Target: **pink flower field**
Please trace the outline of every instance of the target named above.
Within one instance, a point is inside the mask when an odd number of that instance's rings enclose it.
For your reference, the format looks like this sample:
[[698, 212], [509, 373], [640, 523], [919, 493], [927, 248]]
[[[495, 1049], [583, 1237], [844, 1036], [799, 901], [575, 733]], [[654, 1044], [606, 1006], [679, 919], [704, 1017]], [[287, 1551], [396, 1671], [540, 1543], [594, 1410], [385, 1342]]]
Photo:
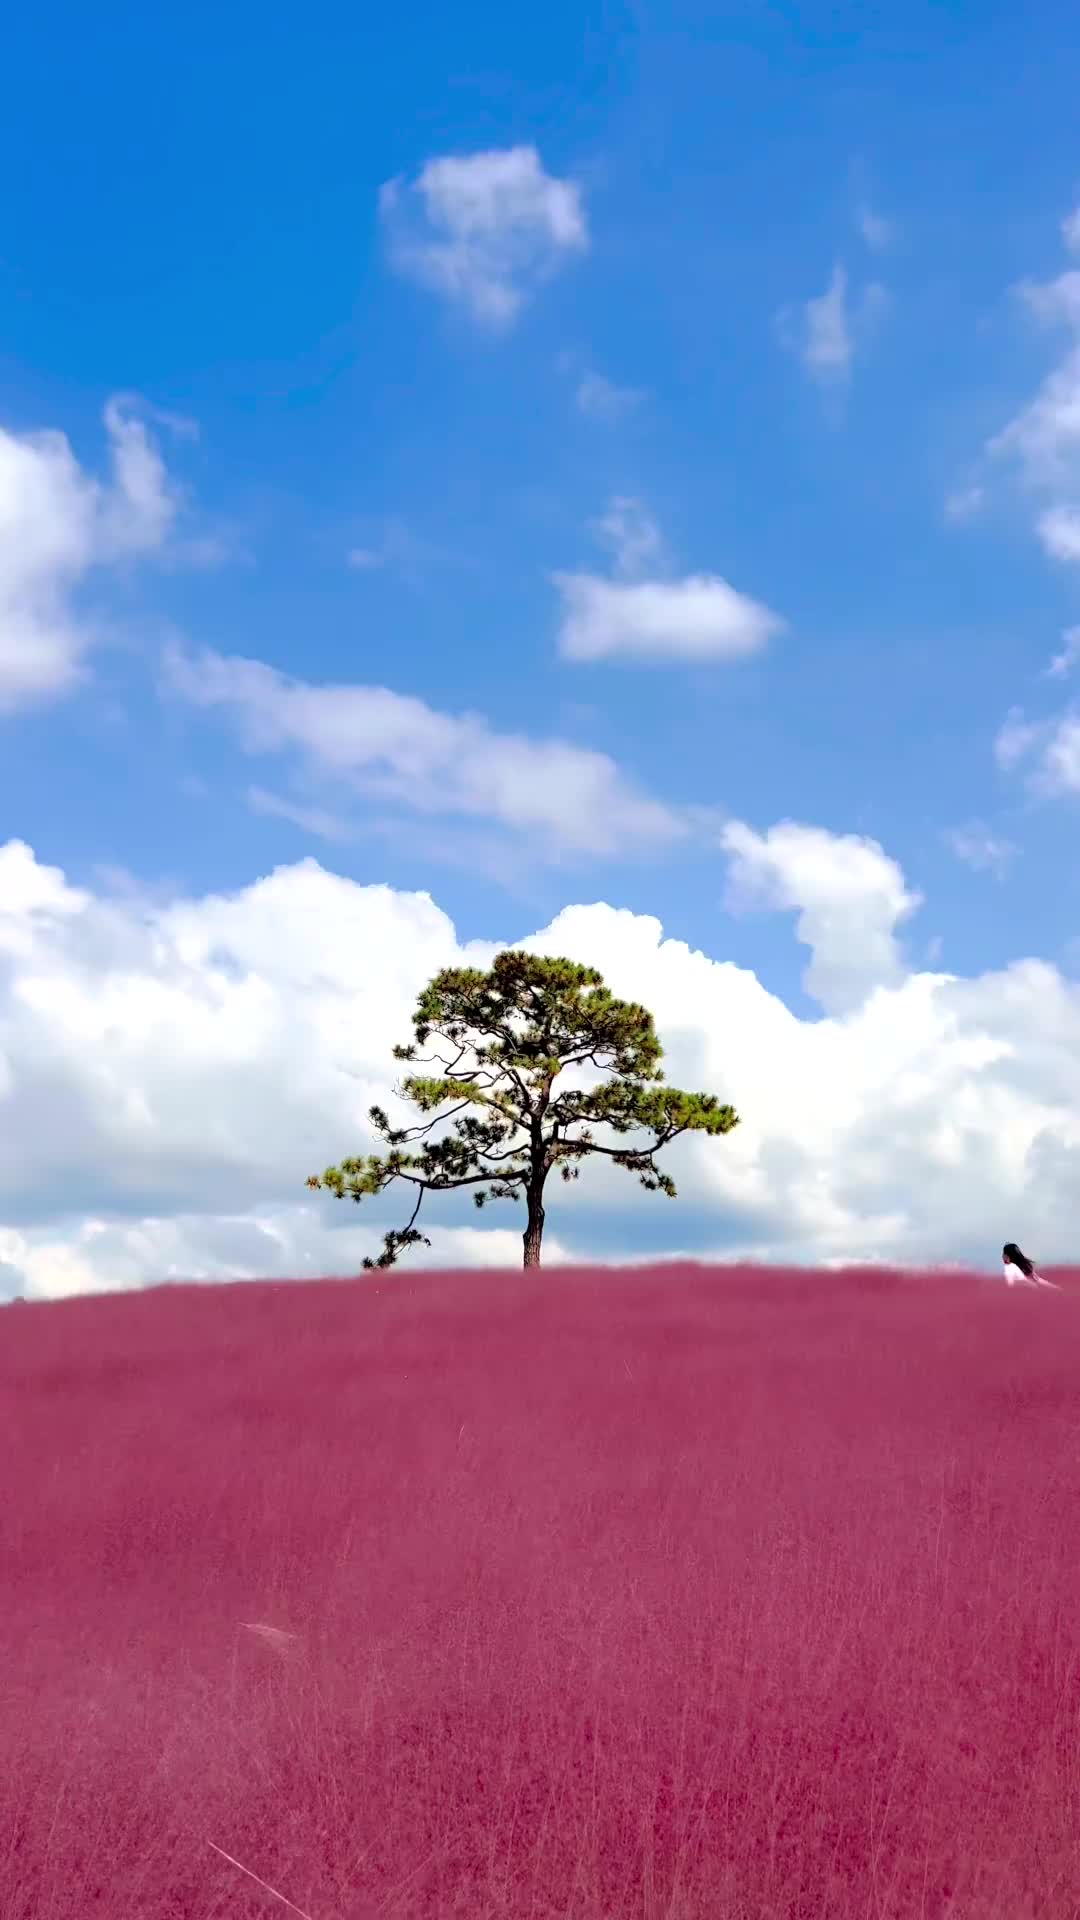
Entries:
[[12, 1308], [0, 1315], [4, 1456], [0, 1908], [5, 1920], [243, 1920], [300, 1913], [314, 1920], [698, 1920], [976, 1920], [1080, 1915], [1080, 1291], [1039, 1295], [968, 1275], [681, 1267], [538, 1274], [405, 1272], [360, 1281], [195, 1287]]

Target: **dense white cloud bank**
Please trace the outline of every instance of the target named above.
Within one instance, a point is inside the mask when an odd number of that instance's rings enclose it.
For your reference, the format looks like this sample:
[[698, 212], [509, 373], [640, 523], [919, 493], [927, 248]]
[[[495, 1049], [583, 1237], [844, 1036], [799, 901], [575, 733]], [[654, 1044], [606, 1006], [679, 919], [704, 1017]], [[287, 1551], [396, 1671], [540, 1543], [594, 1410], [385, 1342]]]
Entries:
[[[364, 1116], [371, 1101], [392, 1099], [391, 1042], [406, 1035], [415, 993], [437, 967], [463, 957], [484, 965], [495, 945], [460, 945], [451, 922], [429, 896], [352, 883], [309, 860], [277, 870], [233, 894], [171, 900], [103, 897], [75, 887], [18, 841], [0, 847], [0, 1291], [54, 1294], [173, 1278], [354, 1271], [387, 1222], [303, 1191], [305, 1174], [369, 1143]], [[811, 955], [806, 982], [828, 1011], [801, 1018], [748, 971], [665, 938], [658, 921], [602, 904], [571, 906], [524, 944], [596, 963], [615, 989], [655, 1010], [672, 1082], [711, 1089], [738, 1104], [744, 1123], [729, 1140], [683, 1142], [671, 1157], [681, 1196], [673, 1205], [603, 1165], [552, 1196], [550, 1256], [634, 1256], [649, 1247], [805, 1260], [993, 1257], [1003, 1239], [1017, 1236], [1045, 1261], [1070, 1255], [1080, 1157], [1080, 988], [1036, 958], [970, 980], [907, 969], [897, 931], [918, 906], [898, 867], [874, 844], [784, 822], [764, 835], [732, 822], [724, 839], [733, 904], [790, 912]], [[512, 1206], [494, 1210], [488, 1235], [465, 1200], [454, 1200], [434, 1223], [433, 1261], [516, 1261], [521, 1223]]]

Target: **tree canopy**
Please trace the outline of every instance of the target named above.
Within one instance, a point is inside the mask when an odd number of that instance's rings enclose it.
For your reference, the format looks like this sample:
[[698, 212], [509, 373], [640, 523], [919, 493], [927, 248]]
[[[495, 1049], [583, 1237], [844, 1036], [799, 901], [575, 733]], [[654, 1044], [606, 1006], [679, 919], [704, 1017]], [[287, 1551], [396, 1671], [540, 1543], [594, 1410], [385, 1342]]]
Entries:
[[576, 1180], [587, 1157], [598, 1156], [636, 1176], [645, 1189], [675, 1198], [675, 1182], [657, 1165], [656, 1154], [686, 1132], [725, 1135], [738, 1126], [738, 1113], [711, 1093], [681, 1091], [664, 1083], [661, 1048], [649, 1010], [613, 997], [596, 970], [564, 958], [546, 958], [511, 949], [497, 955], [490, 969], [446, 968], [419, 995], [410, 1043], [394, 1047], [393, 1057], [416, 1067], [398, 1089], [423, 1118], [395, 1127], [380, 1106], [370, 1108], [370, 1120], [388, 1151], [347, 1160], [307, 1179], [307, 1185], [359, 1203], [400, 1183], [416, 1196], [407, 1225], [386, 1233], [382, 1253], [364, 1267], [389, 1267], [408, 1246], [431, 1243], [416, 1225], [425, 1194], [471, 1188], [478, 1209], [495, 1200], [525, 1200], [524, 1266], [539, 1265], [545, 1220], [544, 1187], [554, 1169], [564, 1181]]

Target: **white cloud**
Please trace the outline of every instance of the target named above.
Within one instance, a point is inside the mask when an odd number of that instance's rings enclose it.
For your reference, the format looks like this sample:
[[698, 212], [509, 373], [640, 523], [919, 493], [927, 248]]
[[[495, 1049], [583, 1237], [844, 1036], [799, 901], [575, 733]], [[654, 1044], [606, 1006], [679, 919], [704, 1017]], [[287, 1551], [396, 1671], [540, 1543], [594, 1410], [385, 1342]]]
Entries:
[[1039, 782], [1050, 794], [1080, 793], [1080, 715], [1068, 713], [1059, 717], [1052, 726], [1042, 754]]
[[1080, 626], [1074, 626], [1062, 632], [1062, 648], [1053, 656], [1045, 671], [1047, 678], [1062, 678], [1068, 675], [1080, 657]]
[[1080, 347], [1073, 347], [1045, 379], [1034, 399], [988, 443], [991, 455], [1014, 455], [1028, 484], [1038, 488], [1052, 487], [1071, 481], [1080, 447]]
[[[1044, 327], [1063, 329], [1071, 338], [1063, 353], [1047, 374], [1032, 398], [986, 444], [991, 458], [1012, 461], [1024, 486], [1044, 500], [1035, 513], [1035, 532], [1050, 558], [1071, 563], [1080, 561], [1080, 270], [1069, 268], [1047, 282], [1024, 281], [1016, 290], [1035, 319]], [[1062, 237], [1070, 250], [1079, 245], [1080, 218], [1075, 212], [1062, 223]]]
[[[345, 1152], [367, 1148], [366, 1107], [394, 1097], [390, 1042], [407, 1034], [415, 993], [441, 964], [489, 962], [491, 944], [464, 945], [431, 898], [347, 881], [304, 861], [227, 895], [109, 898], [73, 887], [16, 843], [0, 849], [0, 1089], [6, 1150], [0, 1161], [0, 1255], [6, 1283], [46, 1294], [178, 1277], [353, 1270], [392, 1219], [305, 1197], [303, 1176]], [[729, 823], [735, 888], [800, 915], [799, 934], [812, 947], [814, 984], [833, 1011], [801, 1019], [746, 970], [666, 939], [657, 920], [601, 904], [569, 907], [528, 944], [595, 963], [615, 990], [655, 1011], [672, 1083], [710, 1088], [739, 1105], [743, 1124], [728, 1141], [683, 1143], [671, 1159], [682, 1197], [671, 1206], [603, 1167], [552, 1198], [550, 1227], [560, 1251], [638, 1254], [652, 1247], [756, 1252], [793, 1260], [979, 1258], [992, 1265], [1002, 1240], [1031, 1233], [1042, 1260], [1072, 1254], [1080, 1141], [1080, 987], [1037, 958], [970, 979], [906, 969], [895, 936], [916, 897], [880, 847], [788, 823], [763, 834]], [[521, 1219], [512, 1207], [493, 1215], [502, 1238], [488, 1241], [456, 1201], [432, 1219], [434, 1260], [517, 1259]]]
[[1080, 205], [1062, 220], [1062, 237], [1067, 250], [1072, 253], [1080, 253]]
[[1029, 764], [1027, 778], [1029, 786], [1036, 795], [1046, 798], [1080, 792], [1080, 714], [1069, 710], [1040, 722], [1026, 722], [1020, 709], [1012, 709], [995, 741], [995, 753], [999, 763], [1006, 771], [1014, 771], [1025, 759]]
[[581, 573], [557, 573], [552, 577], [564, 604], [558, 645], [563, 658], [580, 663], [620, 658], [647, 664], [677, 660], [690, 663], [714, 663], [746, 657], [763, 649], [771, 637], [783, 631], [785, 623], [767, 607], [742, 594], [717, 575], [699, 574], [672, 581], [619, 582]]
[[954, 522], [964, 522], [977, 517], [985, 501], [985, 488], [978, 484], [974, 484], [955, 490], [946, 497], [945, 504], [946, 518]]
[[587, 417], [608, 424], [615, 424], [637, 408], [643, 397], [641, 390], [618, 385], [596, 371], [586, 371], [579, 380], [575, 394], [577, 409]]
[[645, 577], [662, 571], [668, 555], [657, 523], [640, 501], [624, 495], [613, 498], [604, 516], [591, 524], [591, 531], [612, 553], [617, 578], [610, 579], [587, 572], [556, 572], [551, 577], [563, 603], [558, 646], [563, 659], [578, 662], [624, 659], [646, 665], [674, 661], [701, 663], [734, 660], [760, 651], [771, 638], [785, 631], [785, 622], [766, 606], [737, 591], [725, 579], [713, 574], [693, 574], [679, 578]]
[[296, 827], [305, 834], [334, 843], [345, 843], [354, 837], [348, 823], [327, 809], [294, 801], [266, 790], [256, 784], [247, 789], [247, 803], [252, 812], [261, 816], [281, 819]]
[[990, 872], [1002, 879], [1019, 851], [1013, 843], [997, 835], [981, 820], [973, 820], [962, 826], [945, 830], [944, 838], [947, 844], [958, 859], [978, 872]]
[[1053, 558], [1067, 562], [1080, 562], [1080, 508], [1072, 504], [1061, 503], [1049, 508], [1039, 516], [1036, 526], [1038, 536], [1046, 552]]
[[398, 178], [383, 185], [378, 206], [389, 237], [392, 259], [399, 271], [453, 301], [463, 304], [478, 322], [498, 330], [510, 326], [533, 291], [571, 257], [588, 249], [588, 231], [580, 187], [573, 181], [548, 175], [534, 146], [521, 146], [463, 156], [445, 156], [428, 161], [411, 185]]
[[1016, 290], [1036, 319], [1048, 326], [1063, 324], [1075, 329], [1080, 323], [1080, 272], [1070, 269], [1048, 282], [1022, 281]]
[[1030, 752], [1042, 730], [1039, 724], [1027, 721], [1020, 708], [1015, 707], [1010, 710], [997, 735], [994, 744], [994, 756], [999, 766], [1005, 771], [1012, 771]]
[[386, 570], [413, 588], [419, 587], [431, 570], [464, 564], [461, 553], [442, 548], [417, 534], [407, 521], [396, 515], [367, 518], [364, 527], [364, 537], [347, 551], [346, 563], [353, 572], [370, 573]]
[[721, 832], [721, 844], [731, 859], [727, 903], [736, 912], [760, 907], [798, 912], [797, 937], [812, 950], [812, 960], [803, 981], [807, 991], [831, 1012], [842, 1013], [862, 1003], [872, 988], [895, 984], [904, 970], [895, 930], [921, 903], [920, 896], [907, 891], [901, 869], [873, 839], [838, 834], [785, 820], [761, 836], [743, 823], [731, 822]]
[[639, 577], [649, 565], [661, 565], [665, 562], [666, 549], [658, 524], [642, 502], [630, 496], [614, 496], [604, 514], [591, 524], [592, 533], [612, 554], [618, 572], [627, 577]]
[[[30, 1230], [0, 1227], [0, 1301], [18, 1292], [30, 1298], [56, 1299], [80, 1294], [134, 1290], [153, 1283], [230, 1281], [360, 1274], [363, 1259], [381, 1252], [382, 1233], [351, 1210], [338, 1222], [321, 1205], [282, 1205], [247, 1212], [148, 1216], [134, 1220], [90, 1216], [64, 1232], [49, 1227]], [[512, 1227], [481, 1229], [444, 1225], [434, 1234], [432, 1248], [423, 1250], [425, 1266], [510, 1268], [521, 1262], [521, 1236]], [[545, 1264], [564, 1265], [572, 1256], [556, 1235], [545, 1235]]]
[[[104, 418], [109, 441], [114, 480], [110, 489], [98, 489], [98, 507], [101, 524], [100, 543], [102, 557], [118, 557], [162, 546], [177, 514], [180, 500], [170, 485], [165, 464], [144, 423], [133, 410], [138, 404], [136, 396], [116, 396], [105, 405]], [[172, 426], [177, 424], [173, 416], [163, 416]]]
[[779, 317], [781, 342], [800, 357], [810, 376], [824, 385], [843, 385], [848, 379], [856, 350], [888, 303], [887, 290], [877, 281], [867, 284], [854, 308], [850, 300], [848, 275], [844, 266], [837, 262], [825, 292], [806, 301], [794, 316], [791, 309], [784, 310]]
[[807, 301], [805, 308], [806, 332], [803, 354], [805, 364], [814, 376], [824, 379], [847, 376], [853, 352], [853, 344], [847, 310], [847, 273], [839, 263], [835, 268], [829, 286], [823, 294]]
[[129, 398], [113, 398], [104, 410], [111, 471], [105, 482], [82, 469], [65, 435], [54, 430], [19, 435], [0, 428], [0, 715], [69, 691], [81, 676], [85, 655], [101, 635], [97, 623], [78, 603], [77, 594], [95, 570], [117, 567], [130, 560], [163, 548], [180, 506], [159, 452]]
[[208, 650], [194, 656], [174, 648], [165, 657], [165, 688], [195, 707], [224, 709], [237, 720], [244, 749], [253, 754], [299, 753], [308, 769], [407, 813], [483, 819], [528, 839], [530, 852], [552, 858], [649, 850], [676, 840], [685, 829], [679, 815], [637, 789], [608, 756], [564, 741], [497, 732], [479, 715], [446, 713], [383, 687], [349, 684], [317, 685], [284, 675], [258, 661], [223, 656]]
[[856, 217], [856, 224], [864, 242], [872, 251], [879, 252], [886, 250], [891, 243], [893, 236], [893, 224], [876, 213], [865, 201], [859, 207]]

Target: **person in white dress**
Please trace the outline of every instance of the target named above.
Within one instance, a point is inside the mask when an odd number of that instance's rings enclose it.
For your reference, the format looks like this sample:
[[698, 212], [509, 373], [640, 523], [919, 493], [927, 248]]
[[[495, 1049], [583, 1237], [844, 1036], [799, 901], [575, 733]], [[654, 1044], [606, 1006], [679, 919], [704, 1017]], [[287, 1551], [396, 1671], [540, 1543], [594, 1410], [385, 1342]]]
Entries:
[[1043, 1278], [1038, 1272], [1033, 1263], [1022, 1251], [1016, 1243], [1005, 1243], [1002, 1252], [1004, 1277], [1007, 1285], [1030, 1285], [1058, 1290], [1057, 1285]]

